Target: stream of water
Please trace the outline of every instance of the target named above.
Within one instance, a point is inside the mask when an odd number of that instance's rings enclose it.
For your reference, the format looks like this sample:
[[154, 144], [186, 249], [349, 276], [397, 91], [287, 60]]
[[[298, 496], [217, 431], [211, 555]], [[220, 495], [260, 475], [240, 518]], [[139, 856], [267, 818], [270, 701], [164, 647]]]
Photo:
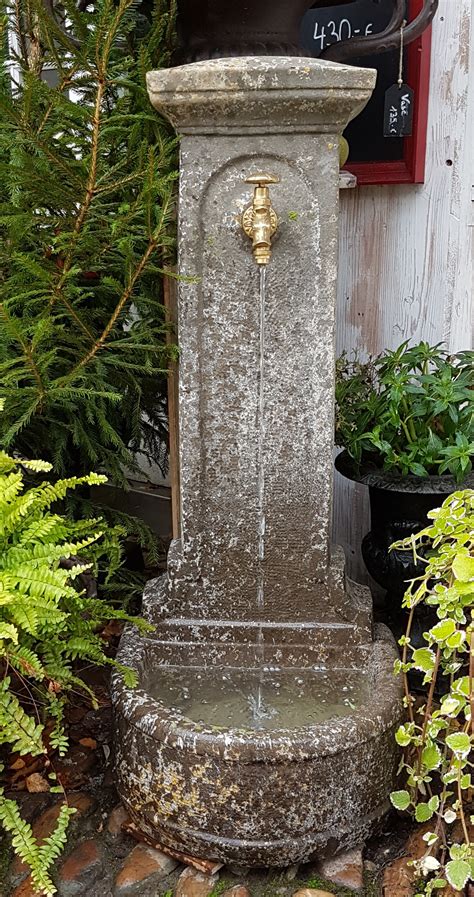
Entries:
[[264, 584], [265, 534], [265, 461], [264, 457], [265, 445], [265, 310], [266, 288], [266, 265], [261, 265], [260, 270], [259, 313], [259, 378], [257, 428], [258, 432], [257, 465], [258, 523], [258, 562], [257, 585], [257, 607], [260, 611], [265, 606]]
[[[261, 265], [260, 270], [259, 301], [259, 373], [257, 427], [258, 432], [257, 461], [257, 514], [258, 522], [257, 575], [257, 594], [256, 598], [257, 612], [263, 611], [265, 604], [264, 578], [265, 542], [266, 523], [265, 518], [265, 461], [264, 457], [265, 445], [265, 312], [266, 290], [266, 265]], [[251, 706], [255, 720], [271, 719], [274, 714], [272, 709], [264, 703], [262, 682], [260, 677], [257, 687], [256, 695], [251, 695]], [[261, 625], [258, 630], [257, 655], [262, 669], [264, 661], [264, 637]]]

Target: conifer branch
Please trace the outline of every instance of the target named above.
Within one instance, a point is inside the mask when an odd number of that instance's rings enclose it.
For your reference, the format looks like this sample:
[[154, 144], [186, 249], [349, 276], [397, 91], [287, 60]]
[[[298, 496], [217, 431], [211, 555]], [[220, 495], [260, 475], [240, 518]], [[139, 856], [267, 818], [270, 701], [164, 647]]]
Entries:
[[99, 350], [103, 348], [117, 320], [123, 309], [130, 299], [136, 284], [143, 272], [151, 256], [158, 246], [159, 235], [151, 239], [145, 252], [134, 271], [125, 290], [124, 290], [116, 307], [107, 325], [88, 353], [77, 364], [73, 369], [70, 376], [74, 377], [80, 369], [84, 367], [92, 360]]
[[99, 144], [101, 107], [104, 95], [106, 83], [104, 76], [100, 73], [97, 88], [96, 99], [94, 109], [94, 115], [92, 121], [91, 150], [91, 155], [89, 173], [86, 188], [86, 194], [82, 204], [74, 226], [72, 244], [65, 262], [65, 268], [69, 270], [70, 263], [75, 247], [75, 243], [83, 225], [92, 201], [94, 194], [96, 182]]
[[93, 341], [93, 335], [76, 314], [65, 298], [63, 291], [63, 287], [72, 264], [75, 247], [94, 197], [97, 176], [102, 104], [106, 87], [106, 76], [107, 66], [112, 45], [125, 10], [133, 4], [134, 0], [122, 0], [117, 10], [113, 24], [109, 31], [105, 44], [102, 56], [97, 56], [97, 70], [98, 78], [92, 125], [90, 163], [85, 196], [76, 219], [70, 246], [63, 263], [62, 274], [51, 298], [52, 306], [58, 297], [62, 300], [76, 321]]
[[97, 162], [99, 142], [100, 122], [100, 112], [105, 89], [105, 79], [99, 76], [97, 87], [92, 124], [91, 147], [91, 158], [85, 196], [76, 219], [69, 248], [63, 261], [62, 272], [54, 289], [49, 306], [53, 306], [58, 298], [62, 301], [76, 322], [92, 341], [94, 336], [78, 315], [65, 297], [63, 288], [70, 270], [77, 242], [93, 198], [97, 173]]
[[0, 314], [6, 323], [9, 330], [22, 348], [24, 357], [27, 364], [32, 372], [38, 387], [40, 402], [44, 400], [46, 394], [41, 375], [34, 360], [31, 348], [23, 337], [20, 330], [15, 324], [12, 318], [8, 313], [4, 303], [0, 303]]
[[15, 8], [14, 31], [20, 47], [23, 60], [28, 61], [28, 49], [25, 32], [26, 30], [23, 26], [23, 19], [21, 11], [21, 0], [15, 0]]
[[[75, 63], [61, 81], [57, 88], [59, 93], [63, 93], [66, 88], [73, 83], [74, 76], [78, 70], [79, 64]], [[53, 98], [48, 106], [38, 127], [36, 132], [37, 138], [46, 125], [55, 108], [55, 101]]]

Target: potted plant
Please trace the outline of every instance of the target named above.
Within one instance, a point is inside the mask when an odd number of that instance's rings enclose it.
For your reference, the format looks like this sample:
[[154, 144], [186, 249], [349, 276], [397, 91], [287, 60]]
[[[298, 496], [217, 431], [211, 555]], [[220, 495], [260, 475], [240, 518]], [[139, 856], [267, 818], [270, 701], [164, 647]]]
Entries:
[[[412, 879], [420, 879], [415, 897], [427, 897], [436, 893], [465, 893], [474, 880], [472, 777], [474, 689], [474, 490], [469, 489], [449, 495], [439, 509], [429, 512], [430, 525], [415, 536], [398, 543], [396, 549], [412, 555], [422, 568], [422, 575], [410, 583], [403, 600], [408, 613], [406, 633], [400, 640], [403, 655], [396, 665], [396, 671], [403, 676], [407, 719], [396, 733], [396, 741], [405, 751], [400, 770], [403, 776], [402, 787], [391, 795], [392, 804], [399, 810], [407, 811], [425, 827], [422, 837], [426, 845], [424, 856], [413, 863]], [[423, 635], [423, 646], [413, 645], [412, 630], [415, 609], [424, 605], [429, 606], [434, 615], [433, 624]], [[423, 700], [411, 693], [409, 678], [414, 671], [423, 677]]]
[[345, 449], [336, 459], [336, 468], [345, 476], [370, 488], [371, 529], [362, 542], [362, 554], [369, 573], [388, 593], [390, 623], [400, 626], [401, 603], [407, 580], [420, 574], [419, 563], [407, 552], [389, 549], [392, 543], [419, 531], [426, 525], [428, 512], [441, 504], [446, 495], [464, 485], [474, 484], [472, 469], [474, 457], [474, 352], [467, 351], [452, 355], [440, 344], [432, 346], [425, 342], [410, 346], [406, 340], [394, 351], [387, 350], [377, 357], [365, 362], [342, 355], [337, 362], [336, 387], [336, 444]]

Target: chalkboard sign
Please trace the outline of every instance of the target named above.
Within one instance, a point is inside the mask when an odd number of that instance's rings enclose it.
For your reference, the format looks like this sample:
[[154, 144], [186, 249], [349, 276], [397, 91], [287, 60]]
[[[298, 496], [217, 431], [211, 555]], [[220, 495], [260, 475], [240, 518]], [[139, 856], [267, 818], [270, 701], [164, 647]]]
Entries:
[[[414, 90], [412, 132], [410, 137], [384, 136], [385, 93], [397, 81], [399, 68], [399, 51], [350, 59], [351, 64], [376, 68], [378, 73], [377, 84], [371, 99], [364, 110], [346, 129], [345, 135], [349, 143], [350, 153], [346, 168], [356, 174], [359, 184], [423, 182], [424, 176], [429, 76], [430, 42], [431, 33], [429, 28], [421, 38], [409, 45], [404, 52], [404, 80]], [[300, 34], [301, 45], [315, 57], [319, 56], [324, 48], [337, 41], [379, 33], [389, 24], [393, 11], [393, 0], [350, 0], [346, 3], [310, 9], [302, 19]], [[420, 10], [424, 0], [407, 0], [407, 19], [412, 20]]]
[[335, 42], [349, 39], [353, 37], [362, 37], [381, 32], [389, 23], [393, 9], [393, 0], [352, 0], [345, 4], [332, 7], [314, 8], [308, 11], [302, 21], [300, 38], [302, 45], [314, 56], [318, 56], [324, 48]]

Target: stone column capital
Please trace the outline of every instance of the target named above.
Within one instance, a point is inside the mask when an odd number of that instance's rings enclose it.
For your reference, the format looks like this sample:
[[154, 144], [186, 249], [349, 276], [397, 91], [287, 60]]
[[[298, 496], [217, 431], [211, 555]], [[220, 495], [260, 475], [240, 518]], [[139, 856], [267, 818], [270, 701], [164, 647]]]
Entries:
[[149, 96], [155, 108], [170, 120], [180, 134], [209, 135], [241, 135], [313, 133], [342, 133], [348, 122], [359, 113], [368, 101], [376, 81], [376, 71], [317, 59], [268, 56], [213, 59], [169, 69], [149, 72], [147, 78]]

